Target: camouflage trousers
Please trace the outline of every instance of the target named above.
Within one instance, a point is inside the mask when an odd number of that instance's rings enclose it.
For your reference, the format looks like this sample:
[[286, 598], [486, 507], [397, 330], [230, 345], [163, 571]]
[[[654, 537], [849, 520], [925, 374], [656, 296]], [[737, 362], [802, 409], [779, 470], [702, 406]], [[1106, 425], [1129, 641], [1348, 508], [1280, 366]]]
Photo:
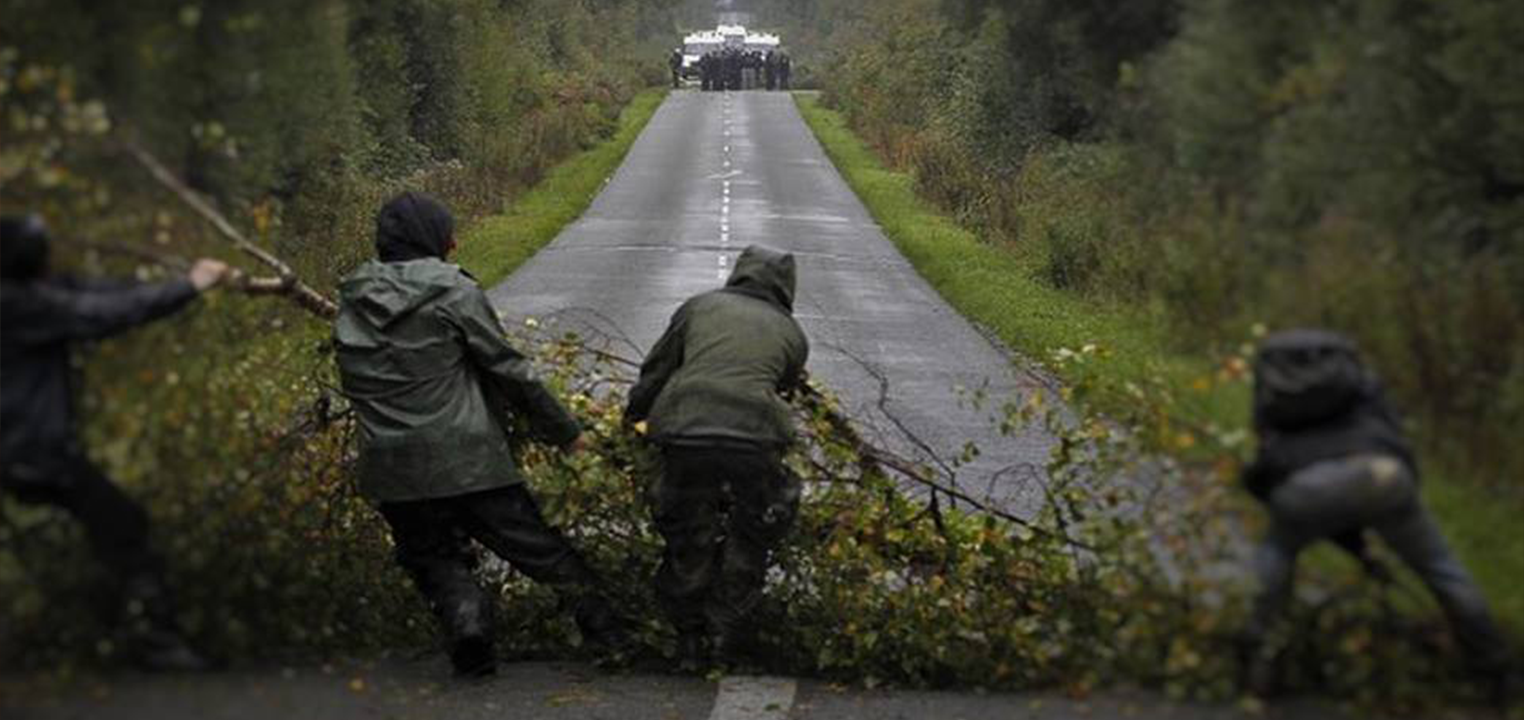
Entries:
[[798, 508], [799, 481], [783, 463], [778, 452], [759, 449], [671, 446], [664, 448], [664, 474], [656, 493], [655, 525], [665, 541], [664, 557], [656, 578], [656, 592], [668, 617], [681, 634], [732, 640], [748, 631], [745, 622], [761, 598], [770, 555], [792, 528]]

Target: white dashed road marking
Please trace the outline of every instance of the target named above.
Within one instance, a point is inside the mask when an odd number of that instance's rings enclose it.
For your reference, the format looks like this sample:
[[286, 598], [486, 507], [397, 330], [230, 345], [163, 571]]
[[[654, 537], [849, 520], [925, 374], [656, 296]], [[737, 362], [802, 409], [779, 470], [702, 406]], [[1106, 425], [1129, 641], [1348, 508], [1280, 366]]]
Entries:
[[[731, 185], [729, 178], [740, 174], [740, 172], [732, 169], [731, 157], [733, 150], [729, 140], [732, 134], [731, 103], [732, 97], [728, 90], [723, 97], [722, 133], [726, 140], [722, 147], [722, 165], [725, 171], [719, 177], [722, 182], [722, 202], [720, 210], [720, 241], [723, 247], [729, 244], [731, 233], [730, 223]], [[717, 280], [724, 281], [728, 276], [728, 256], [722, 251], [718, 257]]]
[[768, 677], [727, 677], [721, 680], [715, 704], [708, 720], [786, 720], [793, 705], [797, 689], [796, 682], [790, 678]]

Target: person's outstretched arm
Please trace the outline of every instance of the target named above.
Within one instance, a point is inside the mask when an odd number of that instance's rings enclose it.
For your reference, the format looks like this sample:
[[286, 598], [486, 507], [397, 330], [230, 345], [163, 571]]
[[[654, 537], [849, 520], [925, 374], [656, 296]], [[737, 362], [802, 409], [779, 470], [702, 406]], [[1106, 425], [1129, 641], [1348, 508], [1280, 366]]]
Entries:
[[638, 422], [646, 418], [660, 393], [674, 372], [682, 365], [684, 357], [684, 339], [686, 331], [688, 306], [684, 303], [674, 314], [667, 329], [648, 354], [642, 364], [639, 379], [630, 391], [625, 416], [626, 422]]
[[479, 287], [471, 287], [452, 308], [453, 319], [462, 333], [471, 359], [512, 410], [526, 417], [535, 437], [551, 445], [565, 446], [574, 442], [581, 433], [581, 426], [534, 375], [531, 362], [508, 342], [501, 324], [485, 294]]
[[27, 322], [24, 327], [8, 328], [6, 332], [18, 332], [28, 341], [35, 342], [99, 340], [169, 315], [186, 306], [202, 292], [221, 282], [228, 272], [228, 266], [220, 261], [203, 259], [197, 262], [185, 277], [157, 283], [86, 283], [81, 287], [78, 282], [58, 283], [43, 281], [37, 296], [40, 302], [37, 320]]

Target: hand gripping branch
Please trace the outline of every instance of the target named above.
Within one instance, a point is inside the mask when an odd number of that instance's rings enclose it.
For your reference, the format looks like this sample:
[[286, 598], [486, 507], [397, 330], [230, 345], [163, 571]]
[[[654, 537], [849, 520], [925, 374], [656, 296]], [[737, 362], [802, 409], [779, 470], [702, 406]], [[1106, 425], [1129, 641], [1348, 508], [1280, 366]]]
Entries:
[[206, 199], [191, 189], [149, 152], [135, 142], [129, 140], [123, 145], [127, 152], [158, 182], [215, 228], [221, 236], [245, 254], [274, 271], [276, 277], [251, 277], [238, 273], [232, 279], [233, 285], [240, 290], [253, 294], [270, 294], [286, 296], [302, 308], [324, 319], [331, 319], [337, 315], [338, 309], [335, 303], [301, 280], [285, 262], [252, 242], [235, 227]]

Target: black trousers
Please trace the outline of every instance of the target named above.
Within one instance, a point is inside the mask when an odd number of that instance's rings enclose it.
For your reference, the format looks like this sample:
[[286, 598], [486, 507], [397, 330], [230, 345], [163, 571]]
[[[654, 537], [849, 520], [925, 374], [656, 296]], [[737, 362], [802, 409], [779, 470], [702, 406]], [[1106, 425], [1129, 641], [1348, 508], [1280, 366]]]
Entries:
[[431, 605], [451, 639], [492, 636], [492, 604], [475, 575], [475, 556], [469, 544], [474, 540], [535, 581], [552, 585], [575, 602], [576, 619], [584, 632], [604, 632], [615, 622], [611, 607], [598, 590], [601, 581], [564, 537], [546, 523], [538, 506], [526, 487], [518, 485], [489, 491], [447, 498], [381, 504], [380, 511], [392, 529], [397, 559]]
[[94, 553], [122, 592], [132, 582], [158, 581], [162, 564], [150, 548], [148, 517], [142, 506], [130, 498], [85, 457], [78, 455], [67, 455], [44, 463], [18, 463], [6, 468], [0, 487], [23, 503], [56, 506], [68, 512], [81, 523]]
[[794, 523], [799, 501], [799, 482], [774, 450], [670, 446], [663, 448], [664, 474], [656, 493], [656, 527], [666, 542], [663, 559], [656, 578], [656, 592], [668, 617], [681, 634], [707, 634], [721, 639], [746, 632], [745, 621], [761, 598], [770, 553], [780, 544]]

